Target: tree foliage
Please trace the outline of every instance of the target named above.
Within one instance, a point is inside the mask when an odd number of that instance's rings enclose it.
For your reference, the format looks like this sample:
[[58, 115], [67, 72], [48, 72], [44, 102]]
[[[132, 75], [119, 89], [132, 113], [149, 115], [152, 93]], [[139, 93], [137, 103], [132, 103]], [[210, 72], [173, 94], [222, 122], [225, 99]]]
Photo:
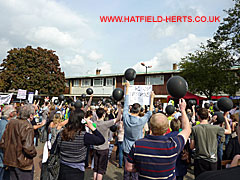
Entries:
[[[216, 95], [222, 92], [226, 93], [230, 95], [235, 95], [237, 90], [240, 88], [239, 80], [240, 50], [240, 0], [235, 0], [235, 6], [226, 11], [228, 15], [219, 26], [217, 31], [214, 35], [213, 40], [208, 40], [206, 45], [201, 45], [200, 49], [194, 52], [183, 58], [180, 63], [180, 68], [182, 71], [182, 75], [188, 82], [190, 91], [196, 93], [203, 93], [210, 99], [212, 95]], [[238, 66], [237, 70], [232, 70], [234, 66]]]
[[225, 49], [216, 47], [212, 41], [211, 43], [206, 46], [202, 45], [200, 49], [189, 55], [183, 58], [180, 63], [180, 67], [182, 71], [181, 75], [187, 80], [189, 86], [190, 92], [196, 93], [205, 94], [209, 100], [213, 95], [216, 95], [222, 92], [232, 95], [234, 95], [239, 88], [239, 84], [237, 82], [239, 81], [239, 77], [236, 76], [236, 71], [231, 70], [233, 62], [234, 61], [229, 52]]
[[64, 92], [65, 86], [65, 81], [64, 72], [61, 72], [58, 56], [51, 50], [43, 49], [39, 47], [35, 49], [30, 46], [25, 47], [27, 48], [17, 48], [11, 49], [8, 53], [7, 58], [2, 61], [4, 62], [0, 65], [2, 69], [0, 76], [0, 91], [6, 91], [14, 89], [24, 89], [34, 93], [34, 90], [38, 90], [40, 94], [57, 95]]
[[223, 21], [218, 28], [217, 32], [214, 35], [214, 41], [220, 46], [228, 50], [234, 58], [235, 62], [233, 63], [236, 65], [240, 65], [240, 0], [232, 0], [236, 2], [235, 3], [234, 7], [224, 11], [227, 13], [227, 17], [223, 19]]

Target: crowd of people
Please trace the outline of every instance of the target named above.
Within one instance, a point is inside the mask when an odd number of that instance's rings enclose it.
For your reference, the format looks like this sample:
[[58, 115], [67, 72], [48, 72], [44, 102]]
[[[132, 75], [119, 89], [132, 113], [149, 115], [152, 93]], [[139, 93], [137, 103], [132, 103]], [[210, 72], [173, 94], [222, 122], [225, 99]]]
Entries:
[[[6, 105], [1, 109], [0, 132], [0, 180], [34, 180], [34, 158], [37, 154], [36, 147], [40, 142], [44, 143], [41, 179], [77, 180], [84, 179], [85, 169], [89, 167], [93, 170], [93, 180], [102, 180], [107, 170], [109, 159], [113, 151], [113, 147], [117, 145], [116, 157], [118, 161], [117, 168], [124, 168], [123, 180], [168, 179], [183, 180], [188, 168], [194, 167], [194, 175], [196, 179], [214, 179], [226, 176], [230, 179], [238, 179], [240, 172], [239, 162], [240, 158], [240, 140], [239, 107], [235, 106], [231, 111], [221, 112], [217, 109], [213, 109], [213, 103], [208, 109], [192, 105], [188, 106], [184, 99], [180, 98], [175, 112], [171, 114], [165, 114], [160, 101], [156, 102], [154, 91], [150, 97], [150, 106], [142, 106], [137, 103], [129, 105], [129, 83], [127, 80], [124, 103], [117, 102], [116, 104], [104, 103], [100, 100], [97, 104], [93, 104], [93, 95], [81, 107], [68, 104], [63, 101], [57, 105], [46, 100], [40, 107], [39, 102], [18, 106], [14, 104]], [[53, 155], [58, 155], [60, 163], [50, 166]]]

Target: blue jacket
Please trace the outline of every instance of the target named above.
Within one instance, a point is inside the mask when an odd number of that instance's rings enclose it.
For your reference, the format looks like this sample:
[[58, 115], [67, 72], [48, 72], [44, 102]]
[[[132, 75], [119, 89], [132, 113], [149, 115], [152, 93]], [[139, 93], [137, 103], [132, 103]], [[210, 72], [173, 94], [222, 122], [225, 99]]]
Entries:
[[[4, 132], [7, 124], [8, 122], [9, 121], [3, 118], [0, 120], [0, 139], [1, 139]], [[3, 151], [0, 147], [0, 167], [4, 167], [3, 162]]]
[[143, 117], [133, 116], [129, 114], [129, 95], [127, 95], [125, 96], [123, 113], [124, 133], [123, 146], [123, 150], [125, 153], [129, 153], [133, 144], [134, 144], [136, 140], [143, 138], [143, 128], [150, 118], [152, 114], [152, 111], [148, 111]]

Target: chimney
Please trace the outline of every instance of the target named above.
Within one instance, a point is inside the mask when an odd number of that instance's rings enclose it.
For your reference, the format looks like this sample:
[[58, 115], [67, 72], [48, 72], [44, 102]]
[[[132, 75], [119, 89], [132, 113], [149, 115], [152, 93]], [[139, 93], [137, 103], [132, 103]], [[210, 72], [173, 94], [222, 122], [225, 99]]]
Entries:
[[177, 64], [175, 63], [173, 63], [173, 70], [177, 70]]
[[101, 69], [96, 69], [96, 75], [100, 75]]

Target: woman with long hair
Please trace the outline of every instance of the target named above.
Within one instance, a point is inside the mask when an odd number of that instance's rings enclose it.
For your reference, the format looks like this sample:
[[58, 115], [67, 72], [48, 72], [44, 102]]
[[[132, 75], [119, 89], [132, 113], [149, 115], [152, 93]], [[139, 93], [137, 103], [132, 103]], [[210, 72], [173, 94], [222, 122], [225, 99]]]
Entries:
[[[87, 151], [87, 147], [90, 145], [99, 145], [104, 144], [105, 140], [101, 133], [96, 129], [88, 119], [84, 119], [84, 111], [77, 109], [70, 114], [69, 120], [62, 132], [59, 135], [53, 146], [59, 145], [60, 161], [60, 165], [59, 180], [65, 180], [69, 179], [74, 180], [84, 180], [85, 162]], [[92, 131], [92, 134], [85, 132], [85, 125]]]
[[68, 119], [63, 121], [62, 120], [62, 116], [60, 112], [56, 112], [58, 113], [54, 114], [53, 120], [50, 124], [49, 127], [51, 135], [51, 145], [53, 145], [53, 143], [54, 143], [59, 132], [61, 132], [64, 126], [68, 123]]

